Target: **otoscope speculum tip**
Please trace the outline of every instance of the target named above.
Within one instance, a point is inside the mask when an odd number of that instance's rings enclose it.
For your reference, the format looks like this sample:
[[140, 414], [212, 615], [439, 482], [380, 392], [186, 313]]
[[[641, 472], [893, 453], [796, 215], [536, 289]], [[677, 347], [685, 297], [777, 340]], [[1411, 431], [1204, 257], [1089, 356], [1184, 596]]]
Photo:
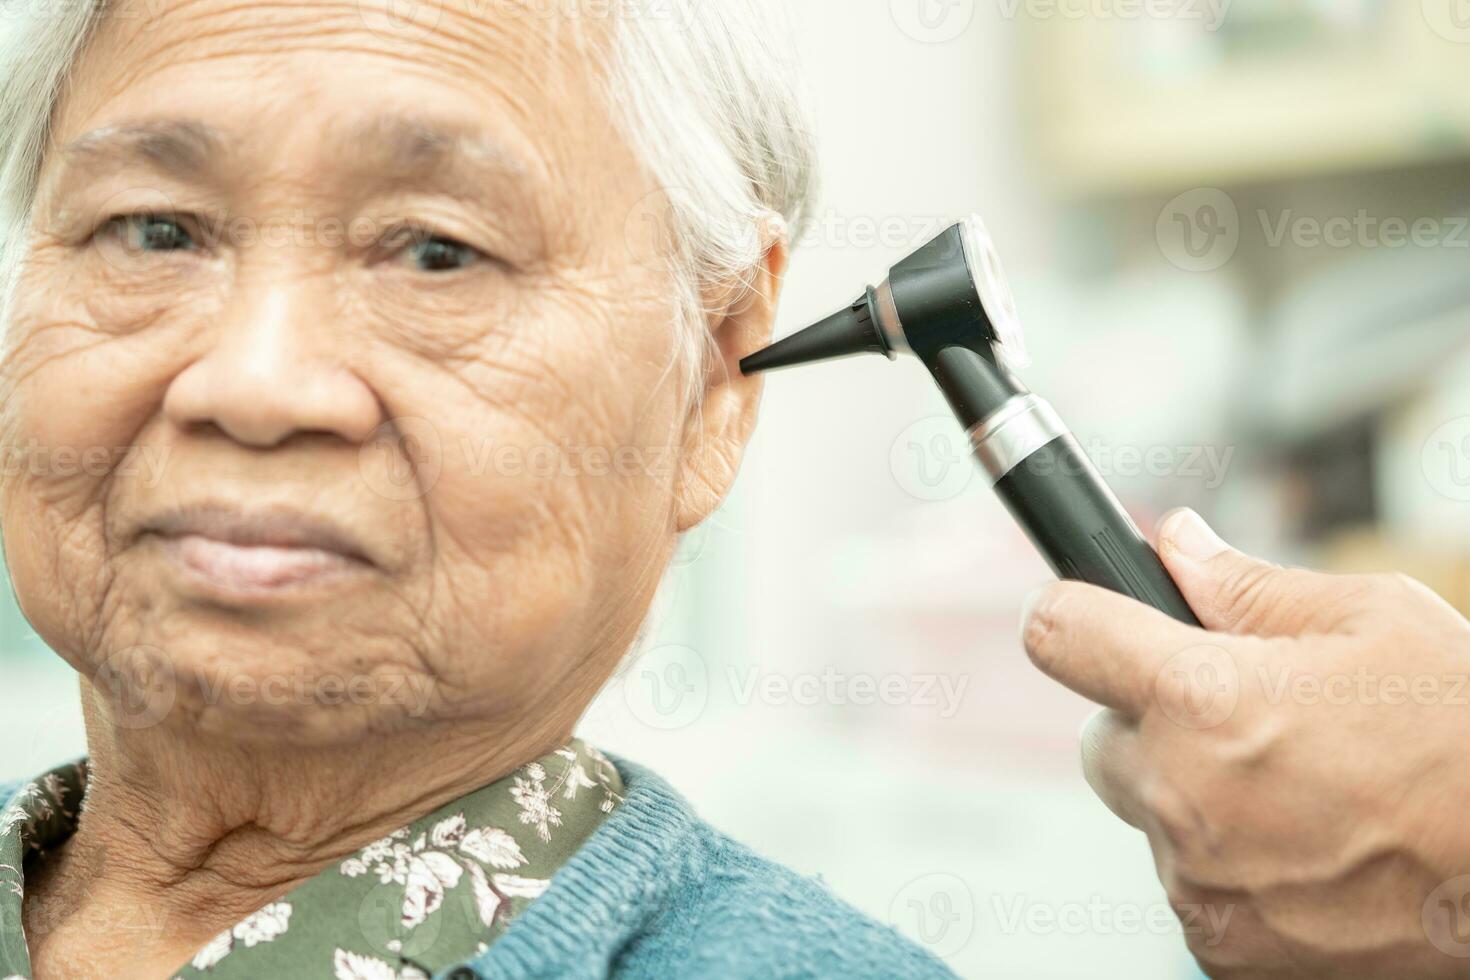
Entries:
[[863, 353], [880, 353], [892, 359], [894, 354], [874, 318], [872, 307], [872, 290], [846, 308], [743, 359], [740, 363], [742, 374], [749, 375], [774, 369]]

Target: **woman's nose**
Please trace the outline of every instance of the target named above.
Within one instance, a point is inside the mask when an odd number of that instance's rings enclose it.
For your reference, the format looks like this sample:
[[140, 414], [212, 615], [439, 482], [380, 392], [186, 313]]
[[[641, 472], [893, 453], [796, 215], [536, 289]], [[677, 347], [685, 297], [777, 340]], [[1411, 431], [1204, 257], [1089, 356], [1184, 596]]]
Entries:
[[336, 335], [331, 314], [301, 286], [276, 285], [258, 292], [254, 299], [234, 305], [212, 329], [210, 348], [174, 378], [164, 397], [164, 416], [183, 427], [211, 424], [242, 444], [263, 448], [275, 446], [298, 432], [331, 433], [353, 443], [365, 442], [385, 420], [379, 400], [364, 381], [345, 366], [333, 339]]

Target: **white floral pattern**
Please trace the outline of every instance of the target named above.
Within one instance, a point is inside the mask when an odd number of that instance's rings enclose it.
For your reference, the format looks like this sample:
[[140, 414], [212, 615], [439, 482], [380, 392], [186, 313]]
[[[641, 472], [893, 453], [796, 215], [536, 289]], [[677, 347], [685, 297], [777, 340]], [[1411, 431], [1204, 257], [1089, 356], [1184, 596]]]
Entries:
[[492, 827], [484, 827], [467, 832], [459, 845], [462, 851], [479, 861], [504, 870], [514, 869], [525, 864], [526, 860], [518, 842], [506, 831]]
[[595, 779], [589, 776], [577, 751], [569, 746], [559, 750], [555, 754], [569, 762], [565, 777], [564, 799], [574, 800], [580, 788], [603, 787], [604, 797], [599, 806], [601, 812], [610, 813], [621, 797], [612, 787], [607, 774], [615, 770], [610, 761], [593, 747], [583, 745], [583, 751], [597, 772], [599, 778]]
[[334, 954], [334, 975], [337, 980], [428, 980], [428, 974], [413, 966], [398, 967], [378, 958], [337, 948]]
[[[175, 980], [256, 980], [259, 976], [330, 975], [340, 980], [421, 980], [487, 951], [520, 911], [547, 891], [552, 876], [621, 800], [622, 781], [611, 761], [578, 740], [492, 784], [470, 792], [453, 805], [380, 838], [210, 939], [178, 973]], [[23, 893], [25, 852], [53, 847], [74, 832], [85, 792], [86, 770], [85, 763], [41, 776], [0, 812], [0, 917], [18, 916]], [[26, 976], [30, 965], [24, 960], [8, 961], [0, 948], [0, 975]]]
[[37, 781], [33, 781], [19, 790], [13, 800], [0, 811], [0, 836], [8, 836], [19, 830], [22, 837], [28, 839], [30, 847], [34, 848], [38, 829], [42, 824], [55, 819], [71, 822], [76, 818], [78, 808], [68, 805], [68, 798], [76, 786], [79, 793], [86, 780], [86, 761], [79, 761], [56, 771], [48, 772]]
[[286, 933], [292, 911], [291, 903], [282, 901], [270, 904], [252, 914], [230, 929], [218, 934], [197, 953], [190, 965], [201, 971], [210, 971], [239, 945], [249, 948], [272, 941]]
[[[23, 898], [23, 861], [25, 852], [36, 850], [43, 846], [38, 842], [54, 832], [62, 832], [75, 823], [86, 774], [86, 762], [78, 762], [48, 773], [18, 790], [13, 799], [0, 810], [0, 841], [11, 838], [16, 846], [12, 856], [20, 858], [14, 863], [0, 863], [0, 893]], [[76, 804], [69, 803], [69, 798], [75, 794]]]
[[546, 773], [541, 765], [534, 763], [524, 769], [525, 777], [515, 777], [511, 792], [512, 797], [521, 808], [520, 819], [522, 823], [534, 826], [542, 841], [549, 842], [552, 836], [552, 827], [562, 825], [562, 812], [552, 804], [552, 792], [545, 787]]
[[8, 864], [0, 864], [0, 873], [11, 880], [4, 881], [5, 890], [19, 898], [23, 898], [24, 893], [23, 884], [23, 873], [19, 868]]
[[396, 884], [404, 886], [400, 919], [405, 928], [414, 929], [442, 907], [446, 894], [460, 883], [466, 871], [470, 872], [474, 897], [483, 925], [494, 926], [508, 897], [537, 897], [550, 882], [495, 872], [487, 876], [481, 863], [503, 870], [521, 867], [527, 862], [518, 843], [504, 830], [491, 826], [469, 829], [464, 813], [458, 813], [436, 822], [426, 834], [421, 833], [410, 843], [406, 842], [408, 831], [400, 831], [367, 846], [358, 856], [341, 863], [340, 872], [350, 878], [373, 872], [382, 885]]
[[40, 784], [33, 782], [23, 787], [0, 815], [0, 834], [8, 835], [19, 829], [23, 836], [30, 836], [29, 830], [38, 822], [50, 819], [54, 812], [50, 800], [44, 792]]

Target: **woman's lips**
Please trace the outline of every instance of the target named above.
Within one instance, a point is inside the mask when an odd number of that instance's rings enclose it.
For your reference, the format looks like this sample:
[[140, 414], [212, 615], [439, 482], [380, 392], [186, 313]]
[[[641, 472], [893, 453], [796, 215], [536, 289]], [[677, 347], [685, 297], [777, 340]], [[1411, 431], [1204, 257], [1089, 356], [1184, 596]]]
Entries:
[[361, 563], [335, 552], [313, 547], [260, 545], [243, 545], [195, 534], [166, 539], [165, 549], [176, 562], [218, 587], [243, 593], [272, 591], [314, 582], [362, 568]]
[[355, 536], [327, 518], [288, 509], [242, 510], [227, 506], [204, 505], [165, 512], [143, 523], [142, 534], [156, 538], [166, 559], [182, 572], [188, 582], [216, 599], [244, 599], [282, 596], [336, 583], [354, 574], [369, 570], [374, 566]]

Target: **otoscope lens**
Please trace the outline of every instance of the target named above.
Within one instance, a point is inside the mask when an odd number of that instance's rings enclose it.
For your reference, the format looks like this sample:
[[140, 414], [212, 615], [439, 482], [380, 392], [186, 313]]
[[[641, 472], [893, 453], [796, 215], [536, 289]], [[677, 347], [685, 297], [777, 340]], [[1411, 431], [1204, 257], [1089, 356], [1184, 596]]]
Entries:
[[966, 260], [983, 306], [994, 331], [994, 341], [1010, 366], [1016, 368], [1025, 367], [1029, 362], [1023, 331], [1013, 295], [1005, 275], [994, 242], [983, 221], [978, 215], [972, 215], [963, 222], [963, 238]]

